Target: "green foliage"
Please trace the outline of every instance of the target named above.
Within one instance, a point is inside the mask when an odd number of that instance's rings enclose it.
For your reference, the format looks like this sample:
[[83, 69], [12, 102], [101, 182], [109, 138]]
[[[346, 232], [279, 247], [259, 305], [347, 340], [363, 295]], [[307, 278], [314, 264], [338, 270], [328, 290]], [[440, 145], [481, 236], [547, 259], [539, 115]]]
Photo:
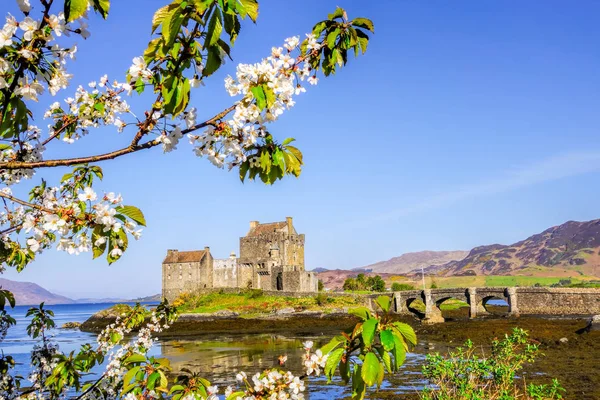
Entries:
[[380, 296], [376, 301], [380, 311], [373, 312], [363, 307], [352, 310], [351, 313], [362, 319], [353, 329], [333, 338], [330, 342], [321, 348], [322, 353], [330, 355], [324, 372], [330, 382], [337, 369], [344, 382], [352, 381], [352, 399], [364, 399], [368, 387], [376, 385], [380, 386], [384, 378], [385, 372], [392, 373], [398, 371], [405, 359], [406, 352], [416, 345], [416, 336], [413, 329], [408, 325], [391, 319], [390, 311], [391, 301], [388, 296]]
[[398, 291], [402, 291], [415, 290], [415, 287], [412, 285], [408, 284], [404, 284], [396, 282], [394, 282], [391, 287], [391, 290], [395, 292]]
[[[311, 58], [311, 65], [314, 70], [322, 70], [325, 76], [336, 73], [336, 69], [346, 65], [349, 51], [354, 52], [355, 57], [366, 52], [369, 41], [369, 36], [368, 32], [374, 33], [374, 26], [371, 20], [364, 18], [357, 18], [349, 21], [345, 10], [339, 7], [333, 13], [328, 15], [328, 19], [318, 22], [313, 28], [312, 32], [318, 39], [323, 41], [324, 45], [318, 50], [312, 50], [313, 55], [320, 56]], [[300, 45], [305, 55], [309, 54], [307, 50], [307, 39]]]
[[509, 400], [520, 399], [534, 399], [538, 400], [561, 399], [563, 390], [555, 379], [551, 385], [530, 385], [526, 387], [524, 383], [515, 382], [517, 375], [523, 368], [524, 364], [533, 362], [539, 351], [538, 346], [530, 342], [526, 331], [515, 327], [513, 332], [502, 339], [493, 341], [491, 354], [479, 357], [471, 341], [467, 341], [464, 346], [458, 348], [444, 357], [438, 353], [427, 355], [423, 371], [424, 376], [431, 382], [432, 387], [426, 388], [419, 397], [424, 400], [443, 400], [466, 399], [480, 400], [495, 399]]
[[323, 291], [324, 289], [324, 284], [322, 280], [320, 278], [318, 281], [318, 291]]
[[355, 278], [348, 278], [344, 281], [343, 288], [346, 291], [358, 291], [381, 292], [385, 292], [385, 281], [378, 275], [371, 277], [366, 278], [364, 274], [360, 274]]

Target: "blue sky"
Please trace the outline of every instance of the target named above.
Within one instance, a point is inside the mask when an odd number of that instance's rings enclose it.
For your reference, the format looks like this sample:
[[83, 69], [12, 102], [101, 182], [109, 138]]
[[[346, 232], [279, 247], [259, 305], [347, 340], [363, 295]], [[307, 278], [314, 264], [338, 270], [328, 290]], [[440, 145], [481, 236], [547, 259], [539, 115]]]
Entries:
[[[307, 163], [300, 179], [288, 178], [269, 187], [259, 183], [240, 183], [236, 174], [214, 168], [205, 160], [196, 158], [185, 141], [176, 152], [164, 155], [159, 149], [102, 164], [106, 177], [97, 190], [122, 192], [126, 202], [143, 208], [149, 226], [120, 261], [111, 266], [86, 254], [75, 257], [49, 250], [21, 274], [9, 271], [3, 277], [36, 282], [53, 291], [73, 297], [142, 296], [160, 292], [161, 262], [168, 248], [187, 250], [210, 246], [214, 257], [225, 257], [233, 250], [238, 251], [238, 238], [247, 232], [249, 220], [274, 221], [293, 215], [297, 230], [306, 234], [306, 267], [354, 268], [412, 251], [469, 249], [482, 244], [511, 243], [568, 220], [587, 220], [600, 217], [598, 206], [600, 167], [600, 113], [600, 53], [598, 49], [600, 2], [580, 1], [575, 8], [565, 1], [487, 2], [306, 0], [302, 2], [262, 0], [258, 25], [244, 24], [231, 61], [203, 87], [194, 91], [192, 103], [202, 116], [210, 116], [232, 103], [223, 86], [223, 77], [234, 72], [237, 62], [256, 62], [287, 37], [307, 32], [338, 5], [346, 8], [350, 17], [363, 16], [374, 20], [376, 33], [365, 56], [353, 61], [335, 77], [324, 79], [298, 98], [296, 107], [271, 128], [278, 138], [295, 137]], [[62, 92], [64, 98], [77, 87], [105, 74], [120, 80], [134, 56], [141, 54], [148, 41], [152, 12], [167, 1], [115, 1], [109, 21], [91, 18], [91, 39], [79, 41], [78, 59], [71, 69], [76, 76], [70, 89]], [[60, 144], [46, 154], [53, 157], [104, 152], [128, 143], [131, 134], [98, 130], [74, 145]], [[140, 114], [146, 103], [140, 98], [130, 102]], [[1, 11], [16, 11], [12, 2], [2, 1]], [[67, 172], [63, 170], [43, 173], [49, 180]], [[39, 104], [41, 110], [54, 100], [47, 95]]]

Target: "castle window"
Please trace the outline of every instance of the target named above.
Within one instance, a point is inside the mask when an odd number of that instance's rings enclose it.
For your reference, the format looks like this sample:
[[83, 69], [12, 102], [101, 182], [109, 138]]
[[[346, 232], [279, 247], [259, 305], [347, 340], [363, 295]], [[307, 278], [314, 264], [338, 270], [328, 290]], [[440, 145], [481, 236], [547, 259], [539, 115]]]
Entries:
[[171, 275], [169, 274], [167, 277], [167, 279], [171, 280], [169, 279], [171, 279]]
[[181, 270], [182, 269], [182, 265], [179, 265], [179, 269]]
[[179, 277], [180, 281], [182, 279], [182, 275], [180, 273]]

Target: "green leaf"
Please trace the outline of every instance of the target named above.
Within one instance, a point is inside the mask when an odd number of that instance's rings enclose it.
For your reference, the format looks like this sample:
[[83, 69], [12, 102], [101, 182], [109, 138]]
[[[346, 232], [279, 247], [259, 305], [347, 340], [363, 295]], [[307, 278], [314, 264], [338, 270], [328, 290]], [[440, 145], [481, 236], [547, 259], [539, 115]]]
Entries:
[[168, 14], [171, 11], [178, 6], [174, 3], [172, 3], [163, 7], [162, 7], [156, 11], [153, 17], [152, 24], [152, 29], [151, 33], [154, 33], [159, 26], [161, 25]]
[[390, 351], [393, 349], [394, 345], [394, 336], [392, 331], [387, 329], [380, 332], [380, 339], [383, 346], [386, 351]]
[[108, 240], [106, 240], [103, 244], [96, 246], [96, 242], [99, 238], [103, 236], [103, 228], [101, 225], [97, 225], [94, 229], [92, 235], [92, 241], [93, 259], [100, 257], [105, 252], [107, 245]]
[[241, 181], [244, 182], [244, 181], [250, 165], [248, 160], [240, 164], [239, 172], [239, 176]]
[[65, 18], [67, 22], [71, 22], [83, 16], [87, 9], [89, 3], [88, 0], [65, 0], [64, 8], [64, 12]]
[[247, 14], [253, 22], [256, 22], [258, 15], [259, 5], [257, 1], [255, 0], [239, 0], [243, 10], [243, 14], [240, 10], [239, 5], [238, 3], [238, 11], [242, 17], [243, 19]]
[[330, 383], [332, 378], [340, 362], [345, 351], [345, 348], [339, 348], [329, 353], [324, 370], [325, 374], [327, 377]]
[[282, 142], [282, 146], [285, 146], [294, 141], [296, 140], [293, 138], [287, 138]]
[[171, 47], [175, 40], [181, 28], [181, 25], [183, 21], [183, 16], [181, 13], [181, 7], [174, 7], [168, 12], [164, 18], [162, 25], [162, 29], [161, 33], [167, 47]]
[[253, 95], [256, 100], [256, 104], [260, 111], [264, 110], [267, 104], [265, 92], [264, 91], [262, 85], [260, 86], [255, 86], [251, 88], [251, 91]]
[[241, 391], [237, 391], [239, 392], [235, 392], [229, 395], [226, 400], [235, 400], [239, 398], [243, 398], [245, 396], [245, 392]]
[[354, 26], [366, 29], [374, 33], [374, 27], [373, 23], [370, 19], [364, 18], [356, 18], [350, 22]]
[[404, 343], [402, 339], [396, 335], [395, 334], [393, 338], [394, 342], [394, 347], [393, 352], [395, 364], [395, 368], [397, 371], [404, 362], [406, 357], [406, 351], [404, 345]]
[[389, 312], [390, 306], [391, 301], [389, 296], [379, 296], [376, 300], [376, 302], [381, 308], [385, 313]]
[[339, 34], [341, 30], [338, 28], [329, 33], [327, 36], [326, 40], [327, 44], [328, 47], [333, 50], [335, 46], [336, 39], [337, 39]]
[[276, 98], [275, 94], [272, 88], [267, 86], [268, 85], [263, 85], [263, 90], [265, 94], [267, 107], [271, 107], [275, 104]]
[[284, 158], [283, 153], [281, 150], [277, 148], [274, 153], [273, 156], [273, 165], [274, 165], [278, 166], [281, 172], [285, 172], [285, 162]]
[[216, 44], [222, 33], [223, 28], [221, 20], [221, 14], [220, 9], [216, 8], [212, 15], [210, 20], [208, 26], [206, 33], [206, 36], [203, 48], [205, 49]]
[[271, 168], [271, 157], [267, 150], [263, 150], [260, 157], [261, 166], [263, 170], [267, 173], [269, 173]]
[[352, 389], [353, 391], [352, 396], [352, 400], [363, 400], [366, 392], [366, 388], [365, 383], [362, 377], [362, 367], [364, 366], [364, 362], [362, 366], [356, 366], [353, 373], [352, 380]]
[[367, 320], [371, 317], [371, 313], [369, 309], [365, 307], [358, 307], [348, 310], [349, 314], [357, 316], [363, 320]]
[[331, 20], [335, 19], [336, 18], [340, 18], [344, 17], [345, 13], [344, 9], [337, 7], [334, 13], [328, 14], [328, 18]]
[[417, 342], [417, 338], [415, 333], [412, 327], [409, 325], [405, 323], [399, 322], [394, 322], [392, 325], [394, 329], [396, 329], [404, 338], [407, 341], [414, 346], [416, 346]]
[[363, 328], [362, 335], [363, 341], [366, 347], [370, 347], [373, 342], [376, 330], [379, 320], [374, 318], [373, 319], [369, 319], [364, 322], [363, 324]]
[[212, 75], [216, 71], [218, 70], [221, 65], [222, 61], [221, 54], [218, 46], [213, 46], [208, 48], [207, 55], [207, 60], [204, 69], [202, 73], [205, 77]]
[[367, 34], [366, 34], [360, 30], [356, 30], [357, 38], [358, 43], [363, 55], [367, 50], [368, 45], [369, 41], [369, 38]]
[[378, 382], [381, 366], [378, 358], [375, 353], [369, 351], [366, 355], [362, 367], [361, 372], [361, 376], [363, 380], [367, 386], [372, 386]]
[[124, 360], [124, 364], [139, 363], [146, 361], [146, 357], [145, 356], [141, 354], [135, 353], [128, 357]]
[[135, 384], [135, 380], [133, 383], [131, 382], [136, 374], [140, 371], [140, 366], [135, 366], [126, 373], [123, 379], [123, 388], [124, 392], [126, 392], [132, 389]]
[[331, 353], [330, 352], [341, 344], [346, 342], [346, 338], [342, 335], [338, 335], [338, 336], [333, 337], [328, 343], [321, 348], [322, 353], [325, 354]]
[[288, 146], [290, 145], [286, 146], [286, 150], [287, 150], [295, 156], [301, 165], [303, 164], [303, 156], [299, 149], [293, 146]]
[[350, 379], [350, 364], [348, 358], [345, 361], [345, 363], [343, 359], [339, 364], [339, 369], [340, 375], [343, 381], [343, 382], [347, 384]]
[[123, 206], [116, 207], [116, 211], [121, 214], [125, 215], [131, 219], [139, 225], [146, 226], [146, 221], [144, 216], [141, 210], [134, 206], [125, 205]]
[[110, 0], [91, 0], [93, 5], [94, 9], [100, 13], [105, 20], [108, 16], [109, 11], [110, 7]]
[[393, 372], [391, 358], [390, 353], [382, 349], [381, 350], [379, 353], [383, 362], [384, 365], [388, 372], [391, 373]]

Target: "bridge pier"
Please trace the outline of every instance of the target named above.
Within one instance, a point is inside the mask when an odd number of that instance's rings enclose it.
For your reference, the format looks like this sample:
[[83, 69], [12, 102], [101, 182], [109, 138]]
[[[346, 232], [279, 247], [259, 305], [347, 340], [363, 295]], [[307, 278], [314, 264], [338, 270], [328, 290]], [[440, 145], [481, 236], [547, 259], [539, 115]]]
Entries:
[[402, 296], [400, 292], [395, 292], [394, 291], [392, 300], [393, 302], [393, 309], [395, 313], [400, 314], [408, 314], [409, 312], [407, 306], [406, 308], [406, 303]]
[[508, 309], [508, 315], [512, 317], [518, 317], [520, 314], [518, 307], [517, 296], [517, 288], [513, 287], [510, 287], [506, 289], [507, 300], [509, 308]]
[[478, 315], [482, 315], [487, 314], [487, 311], [481, 302], [478, 301], [477, 294], [477, 290], [475, 287], [467, 288], [467, 294], [468, 302], [470, 307], [469, 314], [469, 318], [474, 318], [478, 316]]
[[441, 311], [437, 306], [436, 302], [432, 295], [431, 289], [426, 289], [423, 291], [426, 309], [425, 314], [424, 323], [437, 323], [445, 321], [442, 315]]

